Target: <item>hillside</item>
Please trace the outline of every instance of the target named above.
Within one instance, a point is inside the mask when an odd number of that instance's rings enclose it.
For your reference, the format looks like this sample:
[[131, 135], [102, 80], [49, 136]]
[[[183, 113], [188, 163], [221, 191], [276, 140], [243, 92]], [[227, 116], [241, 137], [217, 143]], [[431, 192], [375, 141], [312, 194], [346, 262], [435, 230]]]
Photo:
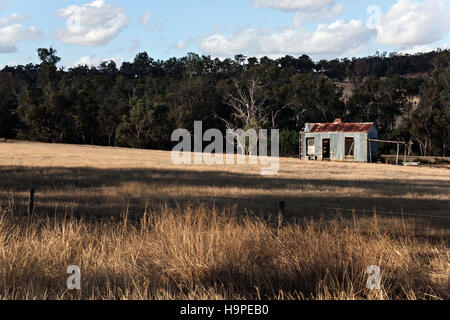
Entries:
[[[61, 59], [54, 48], [38, 48], [40, 63], [3, 68], [0, 72], [0, 138], [60, 143], [69, 143], [165, 150], [171, 150], [173, 146], [169, 136], [176, 130], [182, 128], [193, 131], [194, 121], [202, 121], [204, 129], [216, 128], [224, 133], [227, 127], [242, 128], [253, 126], [260, 128], [276, 128], [282, 131], [280, 142], [282, 156], [296, 155], [298, 148], [298, 132], [309, 122], [328, 122], [338, 118], [351, 122], [373, 122], [378, 126], [381, 138], [415, 142], [412, 146], [414, 154], [425, 156], [445, 156], [449, 155], [448, 136], [446, 81], [448, 77], [450, 56], [448, 50], [413, 55], [383, 54], [368, 57], [315, 62], [305, 54], [299, 57], [286, 56], [277, 59], [237, 56], [233, 59], [219, 59], [190, 53], [186, 57], [155, 61], [147, 52], [138, 53], [133, 62], [124, 62], [120, 67], [112, 61], [102, 63], [98, 66], [79, 66], [67, 70], [57, 66]], [[239, 117], [236, 110], [249, 108], [256, 112], [241, 112], [248, 117]], [[385, 154], [391, 152], [388, 146], [383, 146]], [[443, 94], [433, 94], [437, 90]], [[358, 83], [355, 89], [352, 83]]]

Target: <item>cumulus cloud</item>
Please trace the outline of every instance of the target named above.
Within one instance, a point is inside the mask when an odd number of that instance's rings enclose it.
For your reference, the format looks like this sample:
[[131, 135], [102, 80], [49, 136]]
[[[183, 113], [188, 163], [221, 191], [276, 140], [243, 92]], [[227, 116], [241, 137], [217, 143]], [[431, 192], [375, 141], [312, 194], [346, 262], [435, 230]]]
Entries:
[[343, 5], [336, 5], [331, 7], [325, 7], [319, 10], [313, 11], [300, 11], [295, 13], [294, 18], [294, 25], [298, 26], [304, 23], [310, 21], [318, 21], [323, 19], [330, 20], [335, 17], [341, 14], [343, 10]]
[[272, 56], [276, 56], [288, 54], [293, 55], [308, 54], [318, 56], [339, 56], [360, 50], [369, 40], [374, 35], [373, 31], [368, 29], [361, 21], [353, 20], [346, 22], [341, 19], [331, 24], [320, 24], [315, 31], [311, 32], [295, 26], [282, 29], [274, 32], [268, 29], [264, 30], [246, 29], [236, 32], [228, 36], [221, 34], [216, 34], [203, 39], [200, 44], [201, 50], [208, 54], [219, 56], [231, 56], [238, 53], [242, 53], [259, 56], [265, 55]]
[[299, 25], [307, 21], [326, 19], [330, 19], [342, 13], [343, 9], [343, 5], [336, 4], [335, 0], [254, 0], [254, 7], [259, 8], [271, 8], [287, 12], [296, 12], [294, 20], [294, 25]]
[[424, 53], [434, 51], [438, 49], [446, 50], [450, 49], [450, 43], [443, 43], [445, 44], [431, 45], [422, 45], [414, 46], [414, 47], [398, 51], [398, 53], [403, 54], [411, 54]]
[[99, 63], [105, 62], [114, 61], [119, 68], [125, 60], [125, 58], [121, 56], [119, 56], [108, 58], [101, 59], [95, 55], [89, 55], [87, 56], [80, 57], [80, 58], [76, 63], [75, 61], [74, 67], [87, 65], [88, 66], [97, 66], [101, 64]]
[[250, 55], [260, 56], [264, 55], [273, 56], [309, 54], [314, 56], [329, 57], [357, 51], [368, 42], [374, 33], [365, 26], [361, 21], [353, 20], [347, 22], [340, 20], [330, 24], [319, 24], [315, 31], [306, 30], [303, 26], [305, 22], [309, 21], [329, 20], [343, 12], [343, 7], [334, 0], [254, 0], [253, 3], [255, 8], [270, 8], [287, 12], [295, 12], [292, 26], [279, 29], [275, 31], [270, 29], [253, 29], [249, 28], [236, 31], [229, 35], [218, 33], [203, 38], [200, 42], [199, 47], [203, 52], [216, 56], [229, 56], [238, 53], [244, 53]]
[[80, 5], [72, 5], [67, 8], [57, 10], [56, 15], [67, 20], [67, 28], [58, 32], [58, 38], [62, 41], [69, 44], [76, 44], [86, 46], [101, 46], [106, 44], [117, 36], [126, 27], [127, 19], [124, 8], [111, 4], [107, 4], [105, 0], [94, 0], [93, 2]]
[[85, 66], [83, 65], [91, 66], [95, 66], [99, 65], [102, 61], [102, 60], [94, 55], [90, 55], [81, 57], [80, 58], [77, 62], [75, 62], [74, 66]]
[[259, 56], [267, 55], [274, 56], [308, 54], [316, 58], [330, 58], [346, 56], [360, 53], [368, 49], [375, 38], [379, 44], [397, 47], [402, 52], [413, 52], [428, 51], [437, 47], [440, 40], [444, 40], [450, 29], [450, 15], [448, 7], [448, 0], [397, 0], [385, 15], [380, 11], [374, 26], [359, 20], [344, 21], [339, 20], [330, 24], [319, 23], [315, 31], [304, 28], [304, 21], [313, 18], [317, 20], [326, 17], [330, 19], [342, 12], [342, 6], [333, 0], [253, 0], [254, 6], [259, 8], [264, 7], [294, 13], [294, 21], [291, 26], [274, 30], [270, 29], [263, 29], [243, 28], [231, 33], [217, 32], [205, 36], [198, 42], [201, 50], [205, 53], [215, 56], [231, 56], [238, 53]]
[[[347, 22], [339, 20], [331, 24], [319, 24], [316, 30], [312, 32], [307, 30], [303, 26], [305, 22], [310, 21], [330, 20], [342, 12], [342, 5], [336, 4], [336, 0], [253, 0], [254, 8], [270, 8], [286, 12], [294, 12], [294, 20], [292, 25], [275, 31], [271, 29], [254, 29], [248, 28], [235, 31], [230, 35], [218, 33], [204, 37], [199, 42], [199, 47], [203, 52], [216, 56], [229, 56], [238, 53], [244, 53], [250, 55], [261, 56], [266, 55], [270, 56], [309, 54], [313, 55], [328, 56], [339, 55], [356, 50], [366, 43], [373, 33], [364, 26], [362, 22], [354, 20]], [[182, 47], [186, 42], [180, 41], [177, 48]]]
[[335, 1], [333, 0], [255, 0], [253, 5], [257, 8], [273, 8], [288, 12], [294, 11], [307, 10], [319, 10], [327, 6], [333, 5]]
[[382, 44], [389, 45], [399, 48], [405, 48], [430, 44], [441, 39], [449, 32], [450, 24], [450, 14], [448, 9], [442, 0], [429, 0], [425, 2], [419, 2], [412, 0], [398, 0], [390, 9], [386, 14], [382, 15], [379, 25], [377, 27], [378, 34], [377, 41]]
[[23, 15], [19, 15], [15, 13], [12, 14], [12, 15], [5, 17], [1, 18], [0, 21], [0, 26], [10, 25], [13, 24], [17, 24], [22, 22], [26, 20], [26, 17]]
[[25, 27], [21, 24], [26, 18], [25, 16], [14, 14], [0, 19], [0, 53], [11, 53], [17, 51], [17, 44], [22, 41], [27, 40], [37, 40], [41, 37], [41, 32], [37, 28], [33, 26], [29, 27]]

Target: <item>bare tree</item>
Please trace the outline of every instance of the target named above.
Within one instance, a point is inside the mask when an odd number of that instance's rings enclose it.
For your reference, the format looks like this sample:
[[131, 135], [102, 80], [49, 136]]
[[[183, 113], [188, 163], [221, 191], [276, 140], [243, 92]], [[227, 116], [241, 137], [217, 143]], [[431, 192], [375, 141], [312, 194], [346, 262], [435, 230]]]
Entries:
[[229, 93], [224, 96], [224, 101], [232, 110], [230, 121], [220, 117], [217, 117], [225, 123], [227, 129], [234, 133], [234, 139], [233, 143], [237, 143], [238, 147], [242, 148], [248, 155], [251, 151], [248, 147], [242, 144], [236, 131], [239, 129], [245, 130], [252, 129], [257, 130], [261, 128], [271, 120], [272, 120], [273, 125], [275, 116], [269, 106], [262, 92], [264, 87], [258, 79], [253, 79], [241, 82], [237, 80], [233, 80], [233, 85], [234, 89], [232, 93]]
[[[233, 80], [233, 91], [224, 95], [224, 101], [231, 109], [231, 114], [230, 121], [215, 115], [225, 123], [227, 129], [234, 134], [232, 143], [245, 150], [246, 154], [252, 154], [252, 146], [244, 145], [235, 131], [253, 129], [257, 131], [265, 126], [269, 125], [273, 128], [276, 128], [276, 121], [281, 111], [290, 106], [289, 103], [275, 110], [272, 105], [269, 104], [268, 100], [264, 94], [263, 90], [265, 86], [256, 78], [250, 78], [252, 79], [240, 81], [236, 79]], [[259, 139], [258, 134], [256, 139]]]
[[247, 81], [242, 85], [236, 78], [233, 82], [235, 93], [228, 93], [224, 98], [226, 104], [232, 108], [232, 115], [233, 127], [237, 127], [242, 126], [242, 128], [249, 128], [264, 124], [269, 120], [270, 111], [266, 102], [267, 102], [262, 93], [263, 86], [258, 79], [251, 79]]

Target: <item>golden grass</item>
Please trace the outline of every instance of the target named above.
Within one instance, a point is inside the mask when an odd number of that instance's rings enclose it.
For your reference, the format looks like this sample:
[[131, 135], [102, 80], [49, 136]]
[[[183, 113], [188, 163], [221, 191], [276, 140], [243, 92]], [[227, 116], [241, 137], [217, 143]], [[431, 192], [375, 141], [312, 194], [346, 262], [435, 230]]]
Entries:
[[[214, 208], [200, 206], [174, 210], [167, 208], [161, 212], [147, 212], [140, 221], [131, 222], [126, 220], [94, 222], [67, 218], [35, 218], [27, 224], [18, 219], [5, 214], [0, 220], [0, 298], [5, 299], [449, 299], [448, 282], [450, 252], [444, 240], [434, 236], [429, 238], [427, 231], [396, 219], [363, 218], [310, 221], [299, 224], [288, 224], [278, 230], [266, 222], [254, 217], [241, 218], [232, 212], [216, 212]], [[66, 289], [66, 268], [70, 265], [81, 266], [82, 290], [74, 292]], [[377, 264], [382, 270], [382, 290], [371, 291], [366, 288], [367, 266]]]
[[306, 216], [335, 213], [331, 208], [354, 209], [370, 211], [389, 212], [436, 215], [448, 215], [450, 208], [449, 203], [450, 171], [442, 168], [417, 167], [398, 167], [387, 165], [344, 163], [322, 163], [302, 161], [290, 158], [281, 158], [279, 175], [271, 177], [261, 177], [258, 165], [233, 165], [199, 166], [191, 165], [175, 166], [171, 161], [169, 152], [85, 146], [32, 143], [2, 143], [0, 147], [0, 164], [2, 178], [0, 182], [0, 197], [4, 202], [12, 200], [20, 207], [26, 207], [28, 186], [32, 185], [37, 191], [37, 210], [54, 212], [55, 205], [61, 207], [67, 206], [77, 211], [99, 214], [107, 214], [118, 209], [119, 213], [128, 206], [142, 209], [148, 199], [153, 203], [172, 201], [216, 202], [218, 206], [238, 205], [240, 210], [251, 210], [258, 214], [272, 215], [279, 200], [286, 200], [288, 212], [294, 216]]
[[[296, 159], [281, 159], [279, 175], [272, 177], [260, 177], [258, 167], [249, 165], [219, 166], [174, 166], [168, 152], [32, 143], [2, 143], [0, 147], [0, 299], [448, 299], [450, 291], [449, 202], [450, 173], [447, 169], [422, 167], [418, 168], [363, 164], [302, 162]], [[366, 287], [366, 268], [376, 264], [382, 269], [382, 290], [369, 291]], [[80, 265], [82, 272], [82, 291], [68, 291], [66, 287], [68, 265]], [[286, 222], [279, 231], [274, 223], [279, 200], [287, 201]], [[29, 185], [36, 189], [34, 217], [25, 216]]]

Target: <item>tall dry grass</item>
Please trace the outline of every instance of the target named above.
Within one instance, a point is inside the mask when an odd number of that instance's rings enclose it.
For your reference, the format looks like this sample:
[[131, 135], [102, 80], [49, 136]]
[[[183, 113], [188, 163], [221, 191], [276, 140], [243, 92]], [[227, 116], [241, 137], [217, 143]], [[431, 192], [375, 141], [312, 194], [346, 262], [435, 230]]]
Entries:
[[[157, 210], [146, 210], [138, 220], [130, 220], [125, 213], [120, 219], [86, 220], [66, 216], [18, 217], [3, 209], [0, 219], [0, 299], [445, 299], [449, 298], [450, 251], [446, 240], [439, 233], [417, 225], [411, 220], [371, 217], [319, 219], [286, 224], [279, 230], [268, 221], [251, 215], [243, 216], [231, 209], [225, 210], [203, 205], [192, 205], [178, 208], [162, 207]], [[69, 265], [81, 266], [82, 290], [68, 291], [66, 285], [66, 270]], [[369, 265], [378, 265], [382, 271], [382, 290], [370, 290], [366, 288], [367, 275], [366, 270]]]
[[[449, 247], [450, 227], [450, 171], [440, 168], [416, 168], [369, 164], [304, 162], [296, 159], [280, 159], [280, 171], [276, 177], [260, 177], [259, 168], [248, 164], [232, 166], [174, 166], [169, 152], [33, 143], [7, 143], [0, 145], [0, 299], [449, 299], [450, 252]], [[79, 292], [66, 290], [67, 267], [71, 265], [81, 266], [82, 288]], [[366, 288], [367, 268], [377, 264], [382, 270], [382, 289], [371, 291]], [[280, 200], [287, 201], [284, 226], [278, 230], [273, 218]], [[29, 186], [36, 190], [34, 216], [26, 217]]]

